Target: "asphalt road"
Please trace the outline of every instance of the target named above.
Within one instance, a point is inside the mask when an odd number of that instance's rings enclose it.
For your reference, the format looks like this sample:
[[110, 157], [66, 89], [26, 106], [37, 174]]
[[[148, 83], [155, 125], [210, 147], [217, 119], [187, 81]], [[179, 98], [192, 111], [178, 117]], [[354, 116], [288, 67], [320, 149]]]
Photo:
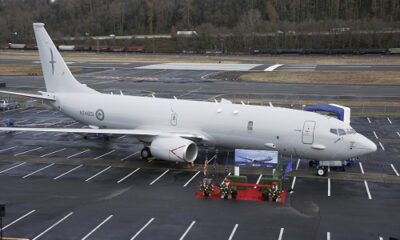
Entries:
[[[194, 168], [158, 161], [146, 162], [139, 159], [139, 152], [142, 146], [137, 140], [126, 136], [114, 136], [108, 141], [97, 139], [84, 140], [81, 135], [69, 134], [16, 132], [11, 134], [0, 133], [0, 202], [7, 204], [7, 214], [4, 220], [5, 236], [39, 239], [133, 239], [208, 239], [376, 239], [393, 237], [400, 238], [398, 223], [400, 219], [400, 178], [397, 174], [399, 169], [400, 118], [384, 117], [378, 118], [367, 116], [352, 118], [352, 126], [359, 132], [367, 136], [378, 145], [378, 151], [362, 158], [344, 172], [331, 171], [327, 178], [317, 178], [305, 159], [293, 159], [295, 169], [284, 183], [286, 189], [295, 189], [284, 205], [262, 202], [198, 199], [193, 196], [202, 178], [202, 163], [217, 153], [216, 170], [209, 166], [209, 174], [214, 175], [214, 183], [220, 183], [227, 174], [232, 171], [233, 155], [225, 150], [203, 149]], [[386, 99], [397, 100], [396, 87], [384, 87], [330, 86], [318, 86], [248, 83], [216, 80], [211, 77], [221, 71], [184, 71], [174, 70], [112, 69], [104, 68], [78, 75], [79, 80], [100, 91], [118, 93], [121, 88], [125, 94], [149, 95], [153, 92], [158, 96], [205, 100], [220, 94], [234, 95], [300, 99], [307, 95], [323, 100], [340, 99]], [[0, 112], [0, 119], [13, 118], [20, 127], [26, 125], [61, 127], [82, 127], [82, 125], [54, 111], [39, 107], [25, 108]], [[33, 91], [44, 87], [41, 77], [0, 77], [12, 91]], [[258, 170], [242, 170], [251, 182], [256, 182], [260, 174], [267, 176], [271, 175], [271, 169]], [[290, 158], [282, 158], [283, 163], [287, 163]]]

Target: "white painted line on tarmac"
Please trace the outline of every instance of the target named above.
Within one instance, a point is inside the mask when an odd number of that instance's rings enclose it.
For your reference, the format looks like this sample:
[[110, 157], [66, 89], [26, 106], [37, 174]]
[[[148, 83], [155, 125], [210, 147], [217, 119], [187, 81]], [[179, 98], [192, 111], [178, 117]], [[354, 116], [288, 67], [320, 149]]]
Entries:
[[76, 153], [67, 157], [67, 159], [69, 159], [76, 156], [80, 155], [89, 151], [90, 151], [90, 149], [86, 149], [86, 150]]
[[235, 233], [239, 225], [240, 224], [235, 224], [235, 225], [230, 235], [228, 240], [232, 240]]
[[14, 146], [12, 147], [0, 150], [0, 153], [3, 152], [16, 148], [18, 146]]
[[183, 240], [186, 236], [190, 230], [196, 222], [197, 221], [192, 221], [192, 222], [180, 238], [179, 240]]
[[120, 161], [123, 161], [141, 152], [139, 151], [136, 152], [131, 154], [121, 159]]
[[122, 139], [126, 137], [128, 135], [123, 135], [117, 138], [118, 139]]
[[284, 231], [284, 228], [281, 228], [280, 231], [278, 238], [278, 240], [282, 240]]
[[86, 235], [80, 240], [83, 240], [87, 239], [91, 235], [103, 225], [113, 217], [113, 215], [108, 216], [106, 219], [105, 219], [98, 225]]
[[39, 136], [45, 134], [47, 132], [41, 132], [33, 134], [33, 136]]
[[120, 183], [135, 173], [141, 169], [139, 168], [136, 169], [121, 179], [116, 182], [119, 183]]
[[299, 158], [298, 158], [295, 170], [298, 170], [301, 159]]
[[387, 118], [388, 121], [391, 125], [392, 123], [392, 122], [388, 116]]
[[25, 214], [17, 219], [6, 225], [2, 228], [3, 231], [9, 227], [13, 225], [21, 220], [25, 218], [36, 211], [37, 210], [33, 210]]
[[368, 197], [371, 201], [372, 198], [368, 185], [367, 181], [365, 179], [364, 182], [365, 186], [368, 196]]
[[64, 126], [64, 128], [72, 126], [77, 124], [80, 122], [75, 122]]
[[35, 240], [39, 238], [49, 231], [53, 228], [57, 226], [59, 224], [65, 220], [73, 214], [73, 212], [71, 212], [64, 217], [52, 225], [41, 233], [32, 239], [33, 240]]
[[373, 133], [376, 139], [379, 139], [375, 131], [373, 131]]
[[41, 158], [52, 155], [59, 152], [66, 150], [66, 148], [63, 148], [58, 150], [45, 154], [40, 156], [40, 158]]
[[26, 162], [22, 162], [22, 163], [16, 165], [9, 168], [5, 169], [1, 171], [0, 170], [0, 174], [3, 173], [4, 173], [18, 167], [23, 165], [27, 163]]
[[87, 182], [99, 175], [108, 170], [112, 167], [110, 166], [109, 166], [104, 169], [100, 171], [94, 175], [85, 180]]
[[359, 162], [359, 164], [360, 170], [362, 174], [365, 174], [363, 167], [361, 162]]
[[114, 150], [112, 150], [102, 155], [95, 157], [94, 160], [97, 160], [103, 157], [113, 153], [114, 152], [116, 151]]
[[327, 232], [327, 240], [331, 240], [331, 233], [329, 232]]
[[327, 192], [329, 198], [331, 195], [331, 180], [332, 179], [328, 178], [328, 194]]
[[32, 175], [34, 175], [34, 174], [44, 170], [54, 165], [55, 165], [55, 163], [51, 163], [53, 164], [50, 164], [33, 172], [30, 173], [22, 177], [24, 179]]
[[367, 119], [369, 123], [370, 125], [371, 123], [371, 121], [369, 117], [367, 117]]
[[399, 137], [400, 137], [400, 133], [398, 131], [396, 132]]
[[379, 144], [382, 150], [385, 151], [385, 149], [381, 142], [379, 140]]
[[393, 164], [390, 164], [392, 168], [396, 175], [397, 176], [399, 176], [399, 174], [397, 170], [396, 169]]
[[[262, 177], [262, 174], [260, 174], [257, 180], [256, 184], [260, 184], [259, 183]], [[256, 188], [256, 186], [253, 187]]]
[[164, 172], [158, 177], [149, 184], [150, 185], [152, 185], [167, 173], [171, 170], [169, 169], [168, 169]]
[[139, 235], [147, 226], [151, 224], [152, 221], [154, 221], [154, 218], [151, 218], [137, 233], [129, 240], [134, 240], [138, 235], [139, 237]]
[[37, 112], [37, 114], [42, 113], [49, 111], [50, 110], [45, 109], [47, 110], [42, 110]]
[[231, 174], [231, 172], [229, 172], [225, 178], [222, 180], [221, 185], [223, 184], [226, 177], [232, 175]]
[[295, 184], [296, 180], [296, 176], [294, 176], [292, 181], [291, 188], [293, 191]]
[[275, 69], [280, 67], [284, 65], [282, 64], [277, 64], [270, 66], [263, 71], [271, 72], [269, 71], [274, 71]]
[[74, 171], [83, 166], [83, 164], [82, 164], [78, 166], [73, 168], [74, 169], [71, 169], [61, 174], [56, 177], [53, 178], [53, 180], [56, 180]]
[[383, 237], [379, 237], [379, 240], [384, 240]]
[[183, 186], [184, 187], [186, 187], [200, 172], [201, 171], [197, 171]]
[[31, 152], [38, 150], [44, 147], [37, 147], [39, 148], [32, 149], [22, 152], [16, 154], [13, 156], [17, 156], [25, 154]]

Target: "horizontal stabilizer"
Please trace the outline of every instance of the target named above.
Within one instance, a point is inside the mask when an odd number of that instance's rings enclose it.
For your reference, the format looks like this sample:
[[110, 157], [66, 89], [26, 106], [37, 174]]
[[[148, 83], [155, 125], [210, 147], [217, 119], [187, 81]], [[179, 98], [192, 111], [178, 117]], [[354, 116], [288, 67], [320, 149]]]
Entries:
[[6, 91], [0, 91], [0, 93], [2, 93], [12, 95], [28, 97], [37, 99], [48, 100], [55, 101], [55, 98], [53, 94], [48, 94], [44, 92], [43, 91], [42, 95], [35, 94], [23, 93], [14, 92]]

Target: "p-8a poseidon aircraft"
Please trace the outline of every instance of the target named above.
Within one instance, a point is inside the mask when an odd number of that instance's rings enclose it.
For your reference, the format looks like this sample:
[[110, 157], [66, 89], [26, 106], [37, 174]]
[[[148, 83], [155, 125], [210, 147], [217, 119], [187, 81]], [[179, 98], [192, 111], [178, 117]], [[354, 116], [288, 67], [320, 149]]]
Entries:
[[77, 81], [72, 74], [45, 29], [43, 23], [34, 23], [33, 26], [39, 52], [46, 88], [46, 92], [39, 92], [34, 94], [0, 91], [4, 93], [29, 97], [43, 100], [57, 110], [81, 123], [91, 126], [91, 129], [68, 128], [0, 128], [4, 131], [35, 131], [98, 134], [121, 134], [133, 136], [145, 144], [141, 154], [143, 158], [153, 156], [158, 159], [177, 162], [193, 162], [198, 157], [198, 145], [228, 148], [260, 149], [275, 149], [284, 155], [290, 155], [312, 160], [326, 161], [343, 160], [351, 158], [376, 151], [377, 147], [374, 143], [354, 130], [350, 125], [336, 119], [311, 112], [268, 106], [256, 106], [233, 104], [227, 100], [219, 102], [207, 102], [160, 98], [102, 94]]

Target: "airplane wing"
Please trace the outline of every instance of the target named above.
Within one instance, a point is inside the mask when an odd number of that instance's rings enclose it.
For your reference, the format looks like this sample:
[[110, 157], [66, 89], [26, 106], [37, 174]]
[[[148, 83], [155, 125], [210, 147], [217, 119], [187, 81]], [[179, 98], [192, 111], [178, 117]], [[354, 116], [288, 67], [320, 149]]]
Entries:
[[172, 132], [154, 131], [150, 130], [130, 129], [112, 129], [90, 128], [37, 128], [5, 127], [0, 127], [0, 131], [15, 131], [38, 132], [55, 132], [72, 133], [95, 134], [102, 134], [131, 135], [137, 137], [154, 137], [162, 135], [172, 135], [190, 139], [197, 141], [205, 140], [204, 136], [198, 134], [188, 133]]
[[247, 161], [253, 162], [255, 160], [253, 159], [242, 156], [238, 156], [241, 158]]
[[22, 93], [6, 91], [0, 91], [0, 93], [4, 93], [5, 94], [21, 96], [33, 98], [37, 99], [48, 100], [54, 101], [56, 100], [54, 96], [51, 94], [43, 92], [39, 92], [43, 94], [41, 95], [36, 94]]
[[258, 159], [249, 158], [241, 156], [238, 156], [241, 158], [248, 161], [255, 162], [268, 162], [274, 159], [270, 158]]

